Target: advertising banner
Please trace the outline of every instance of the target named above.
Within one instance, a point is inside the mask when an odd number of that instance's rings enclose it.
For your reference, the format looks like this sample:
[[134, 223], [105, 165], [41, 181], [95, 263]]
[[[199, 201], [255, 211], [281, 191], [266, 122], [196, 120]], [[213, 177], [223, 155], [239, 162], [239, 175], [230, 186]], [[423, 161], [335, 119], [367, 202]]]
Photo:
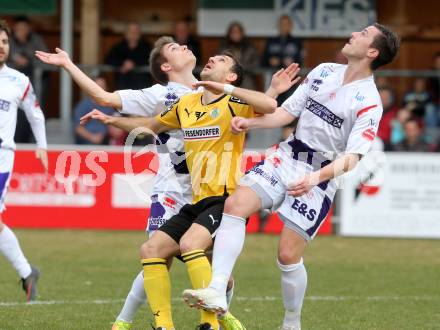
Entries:
[[340, 203], [341, 209], [341, 234], [351, 236], [409, 237], [414, 238], [440, 238], [440, 155], [432, 153], [390, 153], [372, 152], [358, 166], [354, 172], [344, 177]]
[[[106, 148], [101, 151], [93, 151], [86, 148], [66, 150], [67, 147], [60, 146], [59, 150], [49, 150], [50, 171], [47, 175], [31, 150], [16, 150], [14, 170], [6, 198], [5, 222], [14, 227], [108, 229], [141, 230], [145, 229], [149, 213], [151, 191], [155, 174], [158, 167], [158, 156], [152, 149], [144, 148], [124, 153], [122, 148]], [[275, 214], [264, 218], [269, 221], [260, 221], [260, 215], [254, 215], [250, 219], [247, 231], [279, 233], [283, 225]], [[265, 157], [262, 152], [250, 151], [245, 154], [242, 163], [242, 170], [248, 169]], [[331, 234], [331, 223], [323, 224], [322, 232]]]

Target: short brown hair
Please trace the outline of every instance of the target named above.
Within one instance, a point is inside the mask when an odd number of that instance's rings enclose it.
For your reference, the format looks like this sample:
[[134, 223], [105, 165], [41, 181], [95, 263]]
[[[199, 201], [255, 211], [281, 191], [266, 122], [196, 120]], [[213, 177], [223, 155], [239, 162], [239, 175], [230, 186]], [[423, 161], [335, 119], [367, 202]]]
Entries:
[[174, 43], [175, 42], [173, 38], [168, 36], [161, 37], [155, 42], [154, 47], [150, 53], [149, 62], [150, 73], [157, 82], [164, 85], [168, 83], [169, 79], [168, 74], [162, 71], [161, 65], [167, 61], [162, 52], [163, 48], [166, 44]]
[[400, 46], [400, 39], [398, 35], [389, 28], [385, 26], [375, 22], [374, 27], [380, 31], [380, 34], [375, 37], [370, 47], [377, 49], [379, 51], [379, 55], [375, 58], [371, 64], [371, 69], [374, 70], [393, 61], [397, 54], [399, 50]]
[[11, 31], [6, 21], [4, 20], [0, 20], [0, 32], [3, 31], [7, 34], [8, 38], [10, 37]]
[[231, 71], [237, 75], [237, 79], [234, 81], [230, 83], [235, 86], [240, 86], [242, 82], [243, 78], [243, 73], [244, 69], [237, 56], [230, 50], [224, 50], [221, 54], [221, 55], [229, 57], [233, 60], [233, 66], [231, 67]]

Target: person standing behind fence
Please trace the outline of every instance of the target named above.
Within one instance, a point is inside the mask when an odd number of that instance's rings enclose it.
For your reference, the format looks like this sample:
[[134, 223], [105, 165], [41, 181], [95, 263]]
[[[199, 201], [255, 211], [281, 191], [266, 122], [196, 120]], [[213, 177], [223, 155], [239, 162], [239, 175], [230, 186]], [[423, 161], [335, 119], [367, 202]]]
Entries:
[[[91, 121], [85, 125], [80, 125], [80, 118], [92, 110], [96, 108], [108, 115], [113, 115], [116, 111], [111, 108], [102, 106], [93, 101], [89, 96], [85, 96], [76, 106], [74, 110], [74, 120], [75, 142], [76, 144], [89, 145], [95, 145], [108, 144], [108, 130], [107, 126], [97, 121]], [[102, 89], [107, 90], [107, 84], [105, 78], [101, 76], [97, 76], [94, 80]]]
[[[263, 67], [272, 69], [273, 71], [278, 70], [283, 67], [287, 67], [292, 63], [298, 63], [302, 68], [304, 53], [302, 39], [291, 36], [294, 27], [294, 23], [288, 15], [283, 15], [279, 18], [278, 27], [279, 32], [278, 36], [267, 39], [262, 62]], [[295, 85], [293, 88], [280, 95], [277, 100], [279, 105], [293, 92], [296, 87]]]
[[150, 84], [150, 79], [148, 73], [138, 72], [134, 72], [134, 70], [148, 65], [148, 56], [145, 54], [149, 54], [151, 50], [151, 46], [142, 37], [140, 26], [139, 24], [133, 22], [128, 24], [125, 32], [124, 39], [112, 47], [105, 59], [105, 63], [114, 67], [115, 67], [115, 89], [140, 89]]
[[243, 88], [252, 89], [256, 89], [255, 75], [252, 71], [257, 68], [260, 62], [260, 55], [255, 47], [246, 37], [244, 28], [242, 24], [238, 22], [232, 22], [229, 26], [224, 40], [221, 42], [220, 47], [217, 53], [221, 53], [226, 50], [231, 51], [233, 55], [237, 57], [243, 65], [244, 71], [242, 86]]

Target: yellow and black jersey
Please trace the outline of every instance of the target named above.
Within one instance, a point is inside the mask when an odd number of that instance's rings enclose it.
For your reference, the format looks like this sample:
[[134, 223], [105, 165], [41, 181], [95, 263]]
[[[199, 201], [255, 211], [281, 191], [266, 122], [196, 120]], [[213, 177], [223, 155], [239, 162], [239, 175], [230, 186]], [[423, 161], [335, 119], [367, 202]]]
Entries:
[[211, 103], [204, 105], [202, 101], [202, 93], [185, 95], [173, 105], [155, 117], [159, 122], [172, 128], [179, 128], [183, 130], [186, 159], [191, 177], [193, 192], [193, 204], [207, 197], [231, 194], [234, 190], [238, 181], [242, 174], [241, 167], [241, 161], [244, 144], [245, 134], [232, 134], [230, 126], [231, 119], [235, 116], [249, 118], [255, 116], [253, 107], [230, 95], [223, 95]]

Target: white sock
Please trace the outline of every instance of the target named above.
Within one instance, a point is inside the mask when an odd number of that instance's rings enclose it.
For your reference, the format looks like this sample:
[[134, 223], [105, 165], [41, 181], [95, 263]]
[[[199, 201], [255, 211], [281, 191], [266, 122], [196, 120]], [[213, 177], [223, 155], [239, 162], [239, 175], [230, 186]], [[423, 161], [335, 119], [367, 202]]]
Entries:
[[232, 285], [230, 289], [227, 289], [226, 294], [226, 299], [228, 307], [228, 309], [229, 309], [233, 296], [234, 293], [235, 281], [232, 281]]
[[18, 273], [21, 278], [27, 278], [31, 273], [31, 267], [29, 263], [25, 257], [21, 249], [18, 241], [14, 233], [5, 225], [0, 233], [0, 252], [5, 256], [15, 269]]
[[296, 329], [300, 329], [300, 319], [303, 302], [307, 285], [307, 273], [302, 260], [298, 264], [284, 265], [278, 261], [278, 265], [281, 270], [281, 283], [282, 293], [285, 310], [285, 315], [283, 325], [293, 327]]
[[133, 282], [132, 286], [121, 311], [117, 318], [119, 320], [126, 322], [133, 322], [136, 313], [141, 306], [146, 303], [146, 295], [144, 287], [143, 269], [136, 277]]
[[213, 258], [212, 263], [213, 273], [210, 287], [215, 289], [224, 295], [226, 292], [227, 284], [231, 275], [235, 263], [243, 248], [245, 238], [246, 222], [243, 218], [230, 215], [224, 213], [218, 230], [215, 238], [215, 242], [213, 250]]

